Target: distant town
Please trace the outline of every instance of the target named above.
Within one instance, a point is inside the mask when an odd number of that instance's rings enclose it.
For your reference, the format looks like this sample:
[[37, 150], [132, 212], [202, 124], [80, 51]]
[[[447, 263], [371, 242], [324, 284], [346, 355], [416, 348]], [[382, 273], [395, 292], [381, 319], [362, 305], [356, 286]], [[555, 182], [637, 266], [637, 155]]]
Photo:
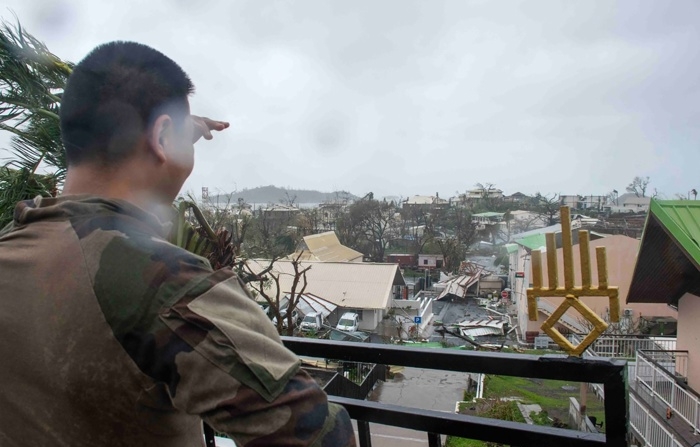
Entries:
[[[440, 194], [397, 197], [356, 196], [346, 192], [323, 193], [268, 187], [226, 195], [210, 195], [205, 187], [199, 200], [190, 199], [230, 246], [234, 267], [280, 334], [355, 342], [396, 343], [492, 351], [531, 352], [561, 349], [542, 329], [547, 325], [576, 345], [600, 323], [604, 326], [600, 338], [586, 351], [586, 355], [622, 357], [635, 366], [650, 361], [638, 349], [675, 349], [680, 329], [678, 308], [640, 283], [655, 280], [641, 272], [640, 264], [662, 262], [647, 250], [656, 243], [641, 237], [664, 210], [696, 203], [695, 189], [673, 201], [659, 201], [655, 191], [649, 195], [649, 178], [637, 177], [620, 193], [612, 191], [606, 195], [505, 193], [495, 185], [480, 183], [460, 194], [444, 198]], [[541, 424], [571, 427], [594, 433], [604, 432], [603, 387], [590, 384], [591, 400], [579, 402], [560, 390], [550, 396], [562, 401], [553, 405], [548, 393], [536, 387], [530, 393], [541, 398], [515, 398], [529, 404], [513, 403], [516, 412], [528, 420], [542, 418]], [[582, 314], [575, 308], [560, 310], [564, 297], [537, 297], [535, 318], [526, 295], [543, 268], [546, 277], [544, 287], [557, 288], [557, 269], [577, 283], [592, 275], [594, 287], [613, 285], [621, 307], [613, 310], [607, 300], [583, 296], [579, 299], [589, 310]], [[484, 381], [484, 374], [472, 374], [465, 392], [464, 414], [485, 415], [500, 405], [498, 398], [480, 410], [468, 401], [498, 397]], [[345, 376], [360, 383], [375, 374], [375, 365], [351, 366], [341, 363]], [[630, 412], [648, 414], [649, 393], [631, 394]], [[372, 399], [396, 404], [382, 395], [400, 384], [379, 380]], [[554, 257], [535, 270], [532, 259], [554, 250]], [[349, 384], [341, 393], [366, 393]], [[506, 393], [518, 395], [515, 383], [508, 383]], [[449, 438], [447, 445], [459, 446], [458, 438]], [[632, 369], [630, 374], [648, 374], [648, 370]], [[194, 227], [198, 225], [191, 213], [186, 215]], [[682, 410], [669, 406], [668, 415]], [[323, 373], [323, 368], [315, 373], [323, 383]], [[683, 369], [684, 377], [692, 377], [690, 370]], [[669, 374], [663, 368], [655, 374]], [[561, 220], [565, 208], [567, 221]]]

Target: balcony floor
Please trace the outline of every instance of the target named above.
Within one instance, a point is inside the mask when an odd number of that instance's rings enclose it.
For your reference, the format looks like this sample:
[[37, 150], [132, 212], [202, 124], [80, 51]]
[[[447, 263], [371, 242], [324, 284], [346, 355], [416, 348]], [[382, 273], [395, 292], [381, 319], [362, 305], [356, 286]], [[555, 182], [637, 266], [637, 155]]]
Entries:
[[654, 399], [646, 387], [640, 385], [635, 381], [630, 381], [629, 385], [629, 389], [646, 404], [647, 408], [651, 409], [658, 420], [665, 422], [666, 427], [668, 428], [683, 441], [686, 446], [691, 447], [700, 442], [700, 435], [695, 435], [692, 427], [681, 418], [675, 415], [670, 419], [666, 419], [666, 405], [658, 399]]

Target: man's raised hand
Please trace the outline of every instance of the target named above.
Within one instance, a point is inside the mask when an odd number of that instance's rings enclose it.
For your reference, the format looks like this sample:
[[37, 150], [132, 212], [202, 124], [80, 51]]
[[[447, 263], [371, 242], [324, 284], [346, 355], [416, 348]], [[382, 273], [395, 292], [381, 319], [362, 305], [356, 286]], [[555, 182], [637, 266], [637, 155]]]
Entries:
[[200, 117], [195, 115], [191, 115], [194, 127], [193, 138], [193, 144], [197, 142], [202, 136], [206, 140], [210, 140], [213, 138], [212, 131], [222, 131], [229, 127], [229, 122], [217, 121], [204, 117]]

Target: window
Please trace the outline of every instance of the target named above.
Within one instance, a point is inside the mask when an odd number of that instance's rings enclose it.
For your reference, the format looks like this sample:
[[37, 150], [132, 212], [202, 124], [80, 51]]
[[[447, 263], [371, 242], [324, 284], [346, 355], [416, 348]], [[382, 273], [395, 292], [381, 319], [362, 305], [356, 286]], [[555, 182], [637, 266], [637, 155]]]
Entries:
[[424, 259], [423, 262], [424, 265], [427, 265], [428, 263], [428, 259]]

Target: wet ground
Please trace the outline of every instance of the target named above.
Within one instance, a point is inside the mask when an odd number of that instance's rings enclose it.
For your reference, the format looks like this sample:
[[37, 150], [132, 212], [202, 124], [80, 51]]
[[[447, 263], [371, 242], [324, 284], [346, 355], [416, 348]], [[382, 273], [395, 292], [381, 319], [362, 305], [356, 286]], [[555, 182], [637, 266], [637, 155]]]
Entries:
[[[414, 368], [393, 367], [391, 371], [396, 371], [394, 378], [377, 384], [367, 400], [415, 408], [449, 412], [454, 412], [457, 401], [461, 400], [468, 381], [469, 373], [464, 373]], [[411, 447], [428, 446], [427, 433], [374, 424], [370, 424], [373, 445], [392, 447]], [[477, 306], [475, 300], [460, 300], [451, 302], [434, 302], [433, 307], [435, 318], [446, 324], [458, 322], [469, 316], [486, 315], [487, 311]], [[434, 328], [430, 326], [424, 335], [432, 341], [440, 341], [444, 338], [440, 334], [432, 332]], [[447, 334], [445, 340], [455, 345], [460, 345], [466, 342]], [[372, 341], [385, 342], [380, 335]]]

